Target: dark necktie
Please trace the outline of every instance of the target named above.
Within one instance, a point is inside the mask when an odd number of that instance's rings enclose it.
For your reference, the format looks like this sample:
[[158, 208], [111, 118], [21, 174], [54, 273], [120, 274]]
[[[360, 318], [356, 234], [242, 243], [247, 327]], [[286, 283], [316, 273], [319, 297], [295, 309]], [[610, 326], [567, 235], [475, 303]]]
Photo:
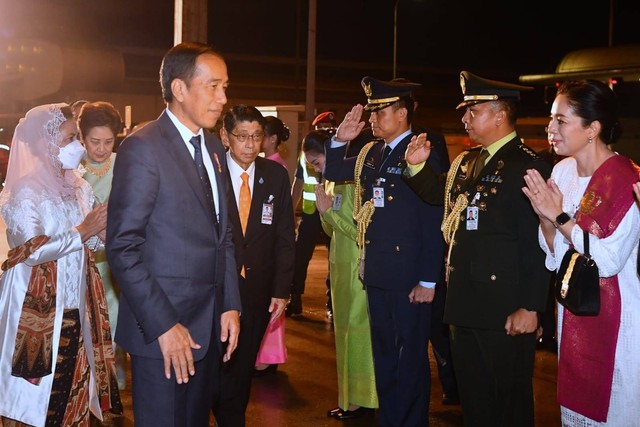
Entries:
[[488, 150], [484, 149], [482, 149], [474, 165], [473, 176], [474, 180], [478, 177], [485, 164], [487, 158], [488, 158], [489, 154]]
[[200, 137], [201, 136], [197, 135], [188, 140], [194, 146], [194, 159], [205, 194], [206, 198], [209, 203], [212, 210], [215, 225], [218, 226], [215, 204], [213, 196], [213, 192], [210, 180], [206, 169], [203, 162]]
[[381, 160], [381, 164], [383, 164], [384, 163], [391, 152], [392, 150], [390, 146], [385, 144], [385, 147], [382, 156]]

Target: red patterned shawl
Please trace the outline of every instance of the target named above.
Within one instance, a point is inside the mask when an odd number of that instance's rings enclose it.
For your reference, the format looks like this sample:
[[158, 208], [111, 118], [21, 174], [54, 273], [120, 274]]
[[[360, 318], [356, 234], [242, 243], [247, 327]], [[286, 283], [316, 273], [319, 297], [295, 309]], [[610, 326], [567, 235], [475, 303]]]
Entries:
[[[558, 372], [558, 402], [563, 406], [599, 422], [606, 421], [609, 408], [616, 348], [621, 314], [621, 298], [617, 275], [600, 279], [601, 310], [598, 316], [576, 316], [564, 309], [563, 314], [562, 334]], [[638, 181], [639, 167], [624, 156], [617, 155], [606, 160], [594, 173], [583, 195], [575, 222], [584, 230], [602, 239], [612, 235], [634, 201], [632, 184]]]

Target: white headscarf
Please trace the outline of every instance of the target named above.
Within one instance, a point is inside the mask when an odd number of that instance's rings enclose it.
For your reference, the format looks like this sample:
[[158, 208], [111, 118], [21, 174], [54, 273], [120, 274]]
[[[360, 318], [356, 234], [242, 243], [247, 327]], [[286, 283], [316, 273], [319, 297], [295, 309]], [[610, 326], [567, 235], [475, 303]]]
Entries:
[[75, 192], [81, 181], [74, 170], [64, 170], [58, 156], [62, 139], [60, 126], [65, 122], [74, 118], [67, 119], [60, 109], [68, 105], [60, 103], [37, 106], [27, 112], [24, 118], [20, 119], [13, 136], [4, 190], [0, 194], [0, 211], [5, 212], [4, 206], [25, 189], [29, 189], [29, 195], [36, 198], [35, 203], [48, 199], [60, 199], [67, 200], [75, 198]]

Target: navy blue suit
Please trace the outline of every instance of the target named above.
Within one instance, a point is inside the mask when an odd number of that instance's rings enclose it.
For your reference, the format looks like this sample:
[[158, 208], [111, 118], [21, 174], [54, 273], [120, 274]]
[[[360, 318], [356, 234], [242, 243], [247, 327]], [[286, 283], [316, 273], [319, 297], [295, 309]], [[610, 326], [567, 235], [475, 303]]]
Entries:
[[[427, 426], [430, 391], [430, 374], [427, 354], [431, 319], [431, 304], [410, 304], [408, 295], [420, 281], [437, 283], [443, 280], [444, 242], [440, 230], [443, 208], [423, 202], [402, 179], [401, 173], [406, 164], [404, 154], [412, 135], [408, 135], [399, 142], [386, 160], [382, 163], [383, 141], [377, 142], [366, 155], [360, 179], [364, 201], [374, 198], [374, 186], [384, 190], [384, 206], [376, 208], [365, 236], [365, 249], [364, 282], [367, 292], [371, 326], [376, 383], [380, 404], [380, 426]], [[327, 148], [324, 176], [333, 181], [353, 179], [355, 158], [344, 159], [346, 148]], [[444, 171], [447, 167], [439, 162], [438, 156], [431, 156], [432, 167]]]
[[[217, 389], [218, 371], [223, 350], [220, 339], [220, 320], [222, 312], [241, 309], [231, 228], [226, 197], [226, 167], [224, 150], [220, 141], [206, 130], [204, 143], [211, 157], [217, 157], [219, 163], [213, 162], [219, 197], [218, 207], [219, 227], [215, 226], [212, 209], [207, 200], [194, 161], [177, 128], [165, 111], [160, 117], [127, 137], [119, 147], [108, 208], [107, 255], [111, 269], [121, 289], [120, 306], [116, 342], [131, 354], [135, 426], [189, 425], [208, 425], [209, 409]], [[174, 373], [169, 381], [165, 378], [163, 357], [157, 338], [178, 323], [187, 328], [192, 338], [202, 347], [192, 350], [197, 373], [185, 384], [176, 384]]]

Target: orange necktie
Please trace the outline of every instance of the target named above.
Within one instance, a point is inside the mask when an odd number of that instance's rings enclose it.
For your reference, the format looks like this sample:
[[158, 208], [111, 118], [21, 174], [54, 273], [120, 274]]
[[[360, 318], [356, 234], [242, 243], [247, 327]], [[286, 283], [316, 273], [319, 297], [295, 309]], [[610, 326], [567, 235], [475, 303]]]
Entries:
[[242, 230], [245, 235], [251, 202], [251, 194], [248, 182], [249, 177], [248, 173], [244, 172], [241, 174], [242, 182], [240, 189], [239, 198], [239, 213]]
[[[239, 198], [239, 213], [242, 231], [243, 235], [246, 234], [246, 230], [249, 213], [250, 209], [251, 201], [251, 195], [250, 188], [248, 182], [249, 177], [248, 173], [244, 172], [241, 174], [242, 182], [240, 189]], [[246, 277], [245, 272], [245, 266], [243, 265], [241, 272], [241, 277]]]

